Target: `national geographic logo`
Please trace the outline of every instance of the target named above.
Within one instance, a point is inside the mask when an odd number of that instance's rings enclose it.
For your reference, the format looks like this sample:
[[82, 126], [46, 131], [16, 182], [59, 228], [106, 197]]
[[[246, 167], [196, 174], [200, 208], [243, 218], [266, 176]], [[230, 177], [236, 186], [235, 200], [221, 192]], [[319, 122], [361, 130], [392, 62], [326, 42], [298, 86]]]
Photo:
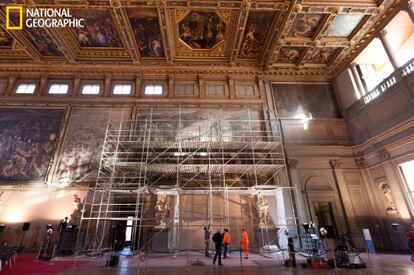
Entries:
[[21, 6], [6, 6], [6, 30], [22, 30], [24, 27], [29, 28], [56, 28], [75, 27], [79, 28], [86, 27], [85, 19], [81, 18], [75, 18], [72, 14], [70, 9], [44, 8], [27, 8], [25, 9]]

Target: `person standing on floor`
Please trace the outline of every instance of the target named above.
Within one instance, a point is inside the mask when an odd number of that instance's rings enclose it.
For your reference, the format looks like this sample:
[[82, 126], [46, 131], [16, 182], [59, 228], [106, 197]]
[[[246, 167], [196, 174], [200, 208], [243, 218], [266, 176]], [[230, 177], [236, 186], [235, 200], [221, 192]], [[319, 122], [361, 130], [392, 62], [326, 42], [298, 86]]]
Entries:
[[228, 251], [231, 240], [231, 236], [229, 231], [227, 230], [229, 229], [224, 229], [223, 238], [223, 244], [224, 254], [223, 259], [226, 258], [227, 258], [227, 251]]
[[213, 235], [212, 239], [215, 244], [215, 255], [213, 259], [213, 265], [214, 265], [218, 257], [218, 265], [222, 265], [221, 260], [221, 255], [223, 239], [223, 235], [221, 233], [219, 229], [217, 229], [217, 232]]
[[409, 231], [406, 233], [407, 243], [408, 247], [411, 253], [411, 261], [413, 261], [414, 263], [414, 231]]
[[241, 248], [244, 252], [244, 259], [248, 259], [249, 257], [249, 242], [248, 235], [247, 231], [243, 228], [240, 228], [241, 236], [241, 240], [240, 242]]

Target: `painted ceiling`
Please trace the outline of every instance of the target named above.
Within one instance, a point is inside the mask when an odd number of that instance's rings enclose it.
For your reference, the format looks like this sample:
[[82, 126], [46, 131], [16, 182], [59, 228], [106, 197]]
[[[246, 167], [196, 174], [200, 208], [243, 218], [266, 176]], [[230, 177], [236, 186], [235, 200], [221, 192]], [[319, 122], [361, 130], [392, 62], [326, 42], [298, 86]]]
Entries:
[[247, 0], [227, 1], [208, 0], [200, 1], [164, 0], [151, 1], [129, 0], [8, 0], [9, 3], [35, 7], [70, 7], [73, 16], [86, 19], [86, 26], [81, 28], [30, 29], [5, 31], [5, 7], [0, 8], [0, 63], [11, 63], [18, 60], [52, 63], [61, 62], [65, 63], [117, 64], [162, 65], [209, 66], [216, 65], [233, 67], [254, 66], [269, 71], [284, 69], [290, 72], [305, 68], [334, 74], [338, 68], [353, 57], [381, 27], [381, 22], [387, 21], [400, 4], [397, 0], [382, 1], [372, 0], [357, 1], [353, 0], [286, 1], [251, 1]]

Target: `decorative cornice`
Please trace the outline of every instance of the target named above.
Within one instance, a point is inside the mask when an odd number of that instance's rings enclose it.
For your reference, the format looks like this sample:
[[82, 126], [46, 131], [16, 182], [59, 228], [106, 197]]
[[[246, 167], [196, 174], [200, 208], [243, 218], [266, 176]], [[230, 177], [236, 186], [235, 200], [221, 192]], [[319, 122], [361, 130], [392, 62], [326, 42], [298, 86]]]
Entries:
[[341, 163], [339, 159], [332, 159], [330, 160], [329, 161], [330, 167], [333, 169], [339, 169]]
[[385, 149], [381, 149], [376, 152], [376, 156], [379, 160], [383, 162], [386, 161], [390, 160], [391, 158], [390, 153]]

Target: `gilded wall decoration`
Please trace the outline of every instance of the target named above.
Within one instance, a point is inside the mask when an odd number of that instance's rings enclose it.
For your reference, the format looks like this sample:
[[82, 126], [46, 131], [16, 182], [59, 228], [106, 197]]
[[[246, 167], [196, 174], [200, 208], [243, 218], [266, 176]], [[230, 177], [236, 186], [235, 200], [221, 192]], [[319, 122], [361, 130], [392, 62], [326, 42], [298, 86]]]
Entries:
[[4, 29], [0, 27], [0, 47], [11, 47], [13, 43], [13, 39]]
[[279, 52], [276, 62], [283, 63], [297, 63], [303, 55], [305, 50], [305, 48], [303, 47], [282, 47]]
[[49, 109], [5, 109], [0, 109], [0, 181], [10, 183], [22, 183], [39, 182], [43, 181], [51, 158], [63, 115], [65, 110]]
[[214, 12], [196, 11], [191, 11], [179, 23], [179, 27], [180, 39], [182, 40], [192, 48], [195, 49], [209, 49], [213, 47], [217, 44], [223, 41], [225, 37], [225, 32], [226, 26], [222, 19]]
[[92, 110], [85, 108], [75, 108], [71, 112], [67, 126], [65, 135], [55, 174], [53, 178], [53, 182], [63, 187], [69, 185], [75, 185], [79, 182], [85, 183], [95, 181], [96, 174], [98, 170], [108, 119], [116, 120], [121, 118], [123, 112], [125, 117], [129, 117], [130, 112], [128, 108], [122, 109], [115, 109], [111, 110], [106, 108], [96, 108]]
[[289, 33], [289, 36], [294, 37], [304, 37], [311, 38], [315, 36], [319, 26], [322, 21], [323, 17], [324, 17], [323, 14], [299, 14], [296, 18], [294, 23]]
[[326, 47], [328, 48], [314, 48], [312, 52], [310, 54], [307, 60], [308, 63], [321, 63], [326, 64], [331, 63], [334, 57], [336, 56], [340, 49], [331, 47]]
[[352, 33], [357, 26], [358, 26], [365, 16], [362, 14], [354, 14], [350, 15], [346, 14], [341, 14], [337, 16], [336, 16], [332, 23], [329, 27], [327, 31], [327, 36], [330, 37], [347, 37], [352, 34]]
[[274, 17], [274, 12], [253, 11], [249, 13], [249, 17], [246, 24], [245, 30], [240, 49], [239, 54], [239, 58], [256, 58], [260, 55], [268, 34], [271, 25]]
[[157, 9], [143, 8], [131, 8], [127, 10], [131, 26], [134, 33], [135, 39], [142, 57], [164, 57], [164, 52], [158, 19]]
[[79, 28], [71, 28], [74, 34], [76, 39], [81, 47], [122, 47], [121, 39], [112, 19], [110, 12], [106, 10], [86, 9], [76, 9], [72, 11], [73, 16], [77, 18], [84, 18], [87, 26]]
[[276, 83], [272, 85], [278, 116], [282, 118], [303, 118], [303, 116], [317, 118], [336, 118], [340, 117], [340, 114], [334, 92], [332, 88], [329, 84], [278, 84]]

